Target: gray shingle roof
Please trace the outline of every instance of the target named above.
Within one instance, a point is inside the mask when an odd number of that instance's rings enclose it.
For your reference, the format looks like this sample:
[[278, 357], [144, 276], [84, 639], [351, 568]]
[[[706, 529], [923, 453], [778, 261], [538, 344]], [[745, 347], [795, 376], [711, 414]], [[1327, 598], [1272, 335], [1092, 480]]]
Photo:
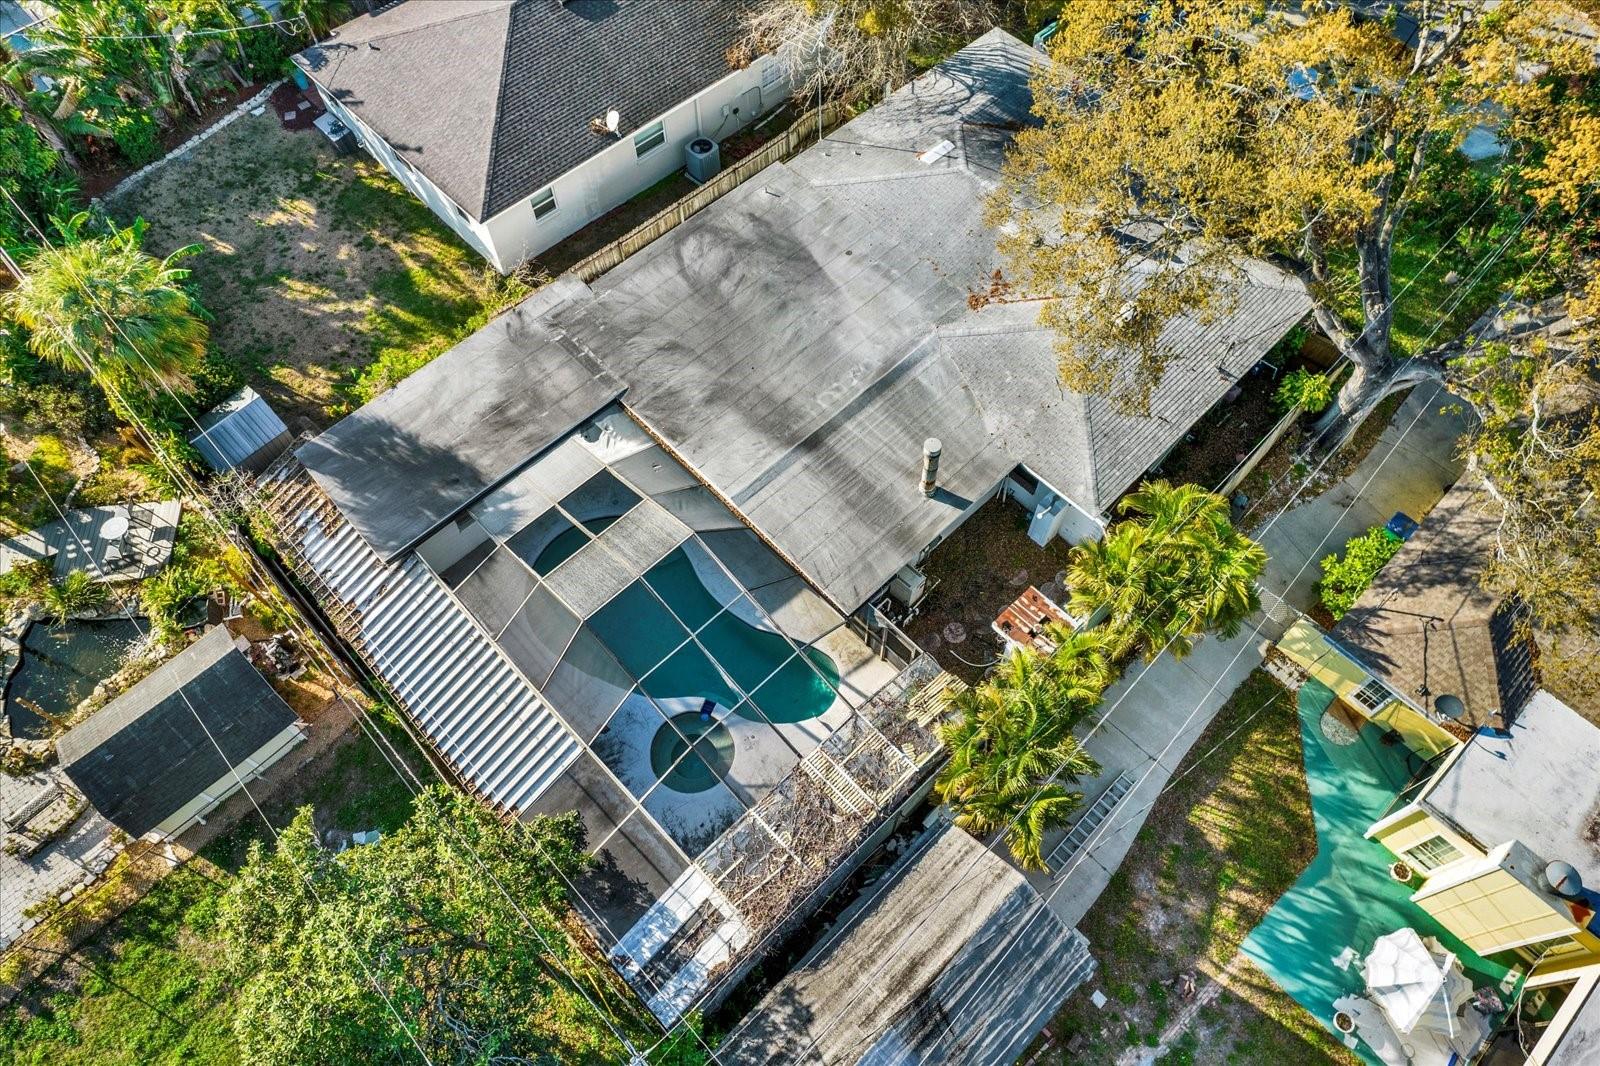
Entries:
[[1455, 695], [1465, 703], [1467, 714], [1460, 724], [1470, 729], [1492, 723], [1496, 713], [1510, 720], [1534, 692], [1534, 674], [1529, 647], [1516, 630], [1514, 609], [1481, 585], [1480, 579], [1495, 550], [1496, 521], [1482, 509], [1482, 488], [1464, 481], [1445, 494], [1418, 530], [1378, 574], [1370, 586], [1332, 630], [1332, 636], [1408, 701], [1431, 710], [1440, 695]]
[[219, 625], [58, 740], [57, 751], [62, 769], [96, 809], [132, 836], [139, 836], [161, 823], [298, 719], [296, 715], [249, 661], [235, 649], [228, 631]]
[[[1300, 284], [1263, 263], [1245, 263], [1237, 303], [1205, 322], [1180, 318], [1165, 334], [1172, 362], [1145, 418], [1122, 415], [1107, 399], [1064, 392], [1056, 383], [1055, 332], [1038, 324], [1035, 302], [970, 308], [969, 293], [986, 288], [1000, 261], [982, 211], [1010, 132], [1029, 119], [1029, 73], [1038, 53], [996, 29], [789, 162], [773, 165], [587, 287], [578, 285], [540, 312], [523, 305], [559, 343], [523, 346], [517, 366], [484, 357], [475, 337], [424, 372], [472, 382], [491, 397], [546, 378], [553, 355], [578, 351], [613, 375], [628, 407], [842, 607], [859, 605], [1021, 462], [1092, 515], [1111, 505], [1310, 308]], [[420, 402], [415, 413], [385, 396], [388, 440], [371, 439], [364, 482], [405, 481], [426, 467], [408, 463], [406, 432], [438, 404]], [[475, 426], [463, 425], [459, 444], [482, 481], [506, 477], [513, 448], [496, 451]], [[922, 440], [931, 435], [944, 443], [939, 492], [930, 500], [917, 489]], [[411, 504], [444, 518], [459, 494], [448, 482], [444, 500], [428, 498], [431, 482], [417, 482]], [[517, 429], [532, 436], [565, 432], [576, 420]], [[917, 153], [943, 141], [952, 149], [928, 164]], [[330, 491], [359, 529], [364, 520]], [[431, 386], [401, 386], [417, 398]], [[343, 422], [321, 440], [346, 433]]]
[[616, 108], [626, 135], [730, 72], [725, 53], [740, 35], [738, 3], [715, 0], [407, 0], [340, 26], [329, 38], [296, 57], [297, 64], [472, 216], [482, 221], [499, 213], [614, 142], [590, 129], [590, 120]]
[[909, 1063], [984, 1064], [1013, 1062], [1068, 994], [1094, 970], [1086, 941], [1074, 930], [1066, 929], [1018, 872], [960, 829], [943, 823], [916, 841], [907, 860], [839, 919], [840, 926], [770, 992], [718, 1048], [718, 1058], [731, 1066], [776, 1066], [793, 1062], [887, 1064]]

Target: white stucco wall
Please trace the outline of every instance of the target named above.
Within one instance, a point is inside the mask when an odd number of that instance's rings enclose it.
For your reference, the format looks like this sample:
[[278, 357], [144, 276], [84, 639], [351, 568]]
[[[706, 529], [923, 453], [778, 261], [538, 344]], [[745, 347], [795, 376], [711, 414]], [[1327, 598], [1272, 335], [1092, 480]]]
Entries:
[[[408, 165], [375, 133], [318, 88], [325, 105], [356, 133], [363, 146], [416, 196], [501, 273], [506, 273], [683, 167], [687, 142], [702, 135], [721, 142], [785, 101], [790, 91], [784, 65], [774, 57], [760, 57], [746, 68], [732, 72], [661, 116], [621, 115], [622, 134], [617, 142], [555, 179], [547, 188], [554, 192], [557, 208], [540, 219], [533, 215], [532, 200], [546, 189], [541, 189], [483, 222], [473, 221], [421, 173]], [[667, 139], [642, 157], [636, 155], [632, 136], [659, 120]]]
[[318, 86], [318, 94], [327, 109], [334, 114], [355, 133], [360, 144], [417, 198], [421, 200], [447, 225], [471, 247], [504, 273], [512, 268], [503, 267], [494, 253], [486, 228], [472, 220], [427, 178], [400, 158], [384, 140]]
[[212, 784], [146, 835], [161, 841], [179, 835], [240, 789], [240, 779], [246, 784], [263, 773], [305, 739], [305, 726], [297, 720], [268, 741], [254, 753], [239, 762], [234, 769]]

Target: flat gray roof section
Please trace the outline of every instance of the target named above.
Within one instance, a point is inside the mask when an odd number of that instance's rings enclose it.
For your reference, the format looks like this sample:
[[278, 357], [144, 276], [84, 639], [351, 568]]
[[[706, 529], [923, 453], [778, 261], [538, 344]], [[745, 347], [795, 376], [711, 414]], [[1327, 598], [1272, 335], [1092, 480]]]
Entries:
[[[571, 278], [546, 288], [518, 309], [527, 342], [500, 358], [502, 342], [471, 339], [300, 452], [308, 467], [368, 541], [391, 557], [574, 424], [560, 416], [591, 414], [625, 387], [624, 404], [842, 608], [857, 608], [1021, 463], [1092, 515], [1106, 510], [1310, 308], [1299, 282], [1263, 263], [1244, 262], [1234, 304], [1209, 319], [1176, 319], [1163, 337], [1172, 361], [1145, 417], [1121, 414], [1110, 399], [1067, 392], [1058, 385], [1055, 331], [1039, 326], [1037, 301], [980, 305], [1000, 264], [996, 233], [982, 219], [1008, 141], [1031, 120], [1029, 75], [1039, 53], [995, 29], [788, 163], [771, 166], [586, 288]], [[562, 386], [573, 362], [590, 364], [598, 378], [577, 402], [542, 406], [524, 393]], [[929, 500], [919, 490], [922, 442], [930, 436], [944, 444], [937, 494]], [[506, 418], [494, 404], [501, 396], [516, 408]]]
[[[857, 607], [1021, 462], [1091, 514], [1106, 509], [1309, 310], [1309, 300], [1299, 283], [1266, 264], [1246, 262], [1235, 305], [1209, 322], [1179, 318], [1163, 337], [1173, 361], [1146, 417], [1120, 414], [1109, 399], [1067, 392], [1058, 385], [1055, 331], [1039, 326], [1037, 301], [971, 307], [1001, 265], [983, 210], [1011, 135], [1030, 121], [1029, 75], [1038, 53], [995, 29], [788, 163], [770, 167], [594, 283], [595, 300], [565, 304], [550, 316], [629, 386], [624, 402], [841, 606]], [[922, 441], [929, 436], [942, 440], [941, 491], [930, 501], [918, 491]], [[951, 147], [925, 164], [918, 153], [946, 142]]]
[[541, 290], [296, 451], [297, 456], [356, 531], [388, 563], [620, 394], [623, 386], [585, 352], [566, 341], [540, 316], [567, 300], [588, 297], [588, 290], [577, 279], [563, 278]]
[[1600, 886], [1600, 845], [1593, 837], [1593, 827], [1600, 818], [1600, 793], [1595, 786], [1595, 768], [1600, 765], [1600, 729], [1546, 690], [1538, 690], [1512, 721], [1509, 738], [1481, 729], [1421, 799], [1421, 805], [1460, 829], [1488, 849], [1515, 838], [1546, 862], [1562, 860], [1576, 867], [1586, 886]]
[[61, 768], [97, 810], [132, 836], [138, 837], [164, 821], [297, 720], [297, 716], [253, 665], [235, 649], [227, 628], [217, 626], [56, 741]]
[[899, 866], [840, 917], [839, 925], [781, 982], [771, 990], [716, 1051], [720, 1061], [741, 1066], [775, 1066], [797, 1062], [883, 1066], [906, 1063], [1001, 1064], [1013, 1062], [1071, 991], [1094, 971], [1086, 940], [1061, 924], [1020, 873], [958, 827], [943, 822], [922, 835]]

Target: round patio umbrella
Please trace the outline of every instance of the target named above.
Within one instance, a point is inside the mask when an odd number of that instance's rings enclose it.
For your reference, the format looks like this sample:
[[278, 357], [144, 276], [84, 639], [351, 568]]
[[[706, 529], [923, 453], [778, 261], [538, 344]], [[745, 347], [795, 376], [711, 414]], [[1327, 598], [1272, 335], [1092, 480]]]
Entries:
[[1453, 958], [1447, 956], [1443, 963], [1434, 957], [1415, 930], [1403, 928], [1378, 939], [1363, 963], [1363, 973], [1370, 996], [1383, 1010], [1399, 1033], [1410, 1033], [1435, 999], [1441, 997]]

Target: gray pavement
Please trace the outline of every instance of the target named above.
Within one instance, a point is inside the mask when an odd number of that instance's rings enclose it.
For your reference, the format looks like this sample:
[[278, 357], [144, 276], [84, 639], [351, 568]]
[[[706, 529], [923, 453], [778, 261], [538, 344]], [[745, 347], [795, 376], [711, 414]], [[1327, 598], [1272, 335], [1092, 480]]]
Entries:
[[1112, 812], [1085, 852], [1058, 865], [1054, 873], [1028, 875], [1064, 924], [1076, 924], [1094, 903], [1128, 852], [1153, 803], [1197, 739], [1233, 691], [1260, 662], [1265, 649], [1313, 599], [1312, 585], [1320, 574], [1319, 559], [1343, 546], [1346, 540], [1402, 510], [1420, 521], [1461, 473], [1454, 446], [1467, 424], [1462, 414], [1442, 410], [1452, 399], [1435, 386], [1422, 386], [1402, 406], [1371, 452], [1348, 477], [1314, 499], [1276, 516], [1262, 515], [1255, 534], [1270, 554], [1263, 581], [1265, 609], [1233, 640], [1202, 639], [1185, 660], [1163, 656], [1151, 664], [1135, 666], [1108, 692], [1096, 717], [1079, 728], [1086, 747], [1103, 768], [1100, 777], [1081, 783], [1089, 803], [1122, 772], [1139, 782]]

